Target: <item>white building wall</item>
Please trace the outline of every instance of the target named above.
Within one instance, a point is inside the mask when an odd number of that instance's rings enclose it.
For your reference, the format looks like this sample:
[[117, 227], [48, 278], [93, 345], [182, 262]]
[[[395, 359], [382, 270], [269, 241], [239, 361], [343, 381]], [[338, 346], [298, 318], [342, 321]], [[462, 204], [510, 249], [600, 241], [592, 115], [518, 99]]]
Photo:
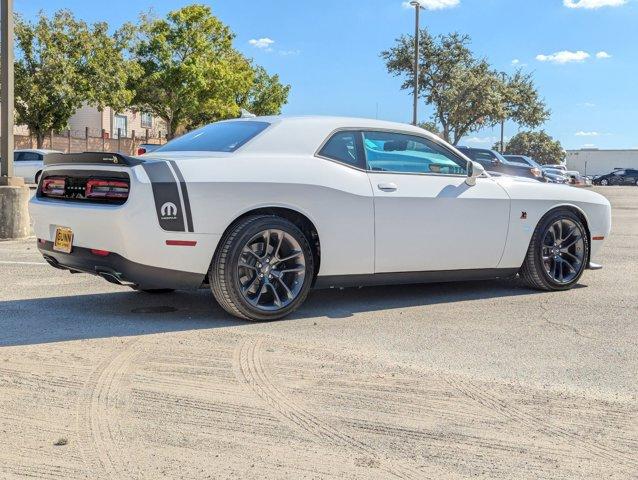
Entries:
[[583, 175], [601, 175], [609, 173], [616, 169], [627, 168], [638, 169], [638, 149], [630, 150], [604, 150], [585, 149], [581, 150], [567, 150], [566, 165], [568, 170], [574, 170], [579, 172]]

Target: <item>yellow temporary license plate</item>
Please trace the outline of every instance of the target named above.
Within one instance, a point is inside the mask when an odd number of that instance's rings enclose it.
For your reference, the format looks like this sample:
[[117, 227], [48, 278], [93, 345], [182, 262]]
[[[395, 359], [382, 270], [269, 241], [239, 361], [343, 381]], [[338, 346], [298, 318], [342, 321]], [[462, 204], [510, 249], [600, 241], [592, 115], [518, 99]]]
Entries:
[[72, 247], [73, 237], [73, 233], [72, 229], [64, 227], [57, 227], [55, 233], [55, 237], [53, 249], [56, 251], [67, 253], [71, 253]]

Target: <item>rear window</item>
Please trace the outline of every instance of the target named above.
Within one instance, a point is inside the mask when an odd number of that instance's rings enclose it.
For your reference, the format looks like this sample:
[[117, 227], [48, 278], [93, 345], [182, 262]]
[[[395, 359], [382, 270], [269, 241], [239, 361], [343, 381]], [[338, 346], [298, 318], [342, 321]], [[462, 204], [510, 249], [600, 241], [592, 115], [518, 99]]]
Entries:
[[223, 152], [233, 152], [267, 128], [270, 124], [266, 122], [254, 121], [230, 121], [228, 122], [220, 122], [211, 124], [188, 133], [169, 142], [155, 151], [157, 152], [180, 151], [200, 151]]

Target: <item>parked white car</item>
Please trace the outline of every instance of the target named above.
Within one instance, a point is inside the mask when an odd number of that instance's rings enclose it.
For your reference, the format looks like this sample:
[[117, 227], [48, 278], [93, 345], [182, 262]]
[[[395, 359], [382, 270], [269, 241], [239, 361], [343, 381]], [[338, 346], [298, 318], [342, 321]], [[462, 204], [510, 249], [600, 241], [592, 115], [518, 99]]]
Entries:
[[39, 189], [30, 205], [39, 247], [45, 259], [54, 267], [96, 274], [112, 282], [147, 291], [196, 288], [209, 285], [219, 304], [234, 316], [255, 320], [274, 319], [286, 316], [302, 304], [311, 288], [497, 278], [519, 274], [532, 287], [545, 290], [566, 290], [574, 285], [587, 267], [591, 268], [610, 229], [610, 203], [594, 192], [509, 176], [493, 177], [449, 144], [417, 127], [374, 120], [314, 117], [264, 117], [217, 122], [181, 136], [142, 158], [93, 153], [49, 156]]
[[14, 151], [14, 176], [19, 177], [23, 177], [26, 183], [37, 183], [43, 167], [43, 161], [46, 156], [53, 153], [61, 153], [60, 151], [43, 149], [19, 149]]

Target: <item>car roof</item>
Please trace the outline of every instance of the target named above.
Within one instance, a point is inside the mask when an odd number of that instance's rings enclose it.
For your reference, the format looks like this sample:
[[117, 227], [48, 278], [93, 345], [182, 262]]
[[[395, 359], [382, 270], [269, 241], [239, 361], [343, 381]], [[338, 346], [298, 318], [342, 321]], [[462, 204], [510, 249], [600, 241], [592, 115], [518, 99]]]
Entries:
[[456, 148], [460, 150], [467, 150], [479, 152], [483, 152], [494, 153], [494, 151], [490, 149], [480, 148], [471, 147], [467, 146], [460, 146]]
[[241, 118], [225, 120], [222, 122], [239, 122], [243, 121], [250, 122], [266, 122], [272, 124], [307, 123], [315, 125], [332, 127], [333, 129], [340, 128], [380, 128], [392, 130], [413, 131], [419, 134], [426, 132], [433, 135], [420, 127], [405, 123], [358, 117], [309, 115], [280, 115], [276, 116], [265, 116], [249, 118]]
[[14, 152], [16, 153], [23, 152], [27, 152], [43, 154], [56, 153], [62, 153], [64, 152], [58, 150], [42, 149], [15, 149]]
[[341, 129], [370, 130], [381, 130], [394, 131], [427, 137], [437, 142], [441, 142], [440, 138], [424, 129], [410, 124], [380, 120], [354, 117], [320, 116], [309, 115], [305, 116], [283, 116], [268, 116], [227, 120], [222, 122], [263, 122], [270, 123], [269, 127], [237, 150], [236, 154], [271, 153], [299, 153], [314, 154], [316, 150], [327, 138], [331, 133]]

